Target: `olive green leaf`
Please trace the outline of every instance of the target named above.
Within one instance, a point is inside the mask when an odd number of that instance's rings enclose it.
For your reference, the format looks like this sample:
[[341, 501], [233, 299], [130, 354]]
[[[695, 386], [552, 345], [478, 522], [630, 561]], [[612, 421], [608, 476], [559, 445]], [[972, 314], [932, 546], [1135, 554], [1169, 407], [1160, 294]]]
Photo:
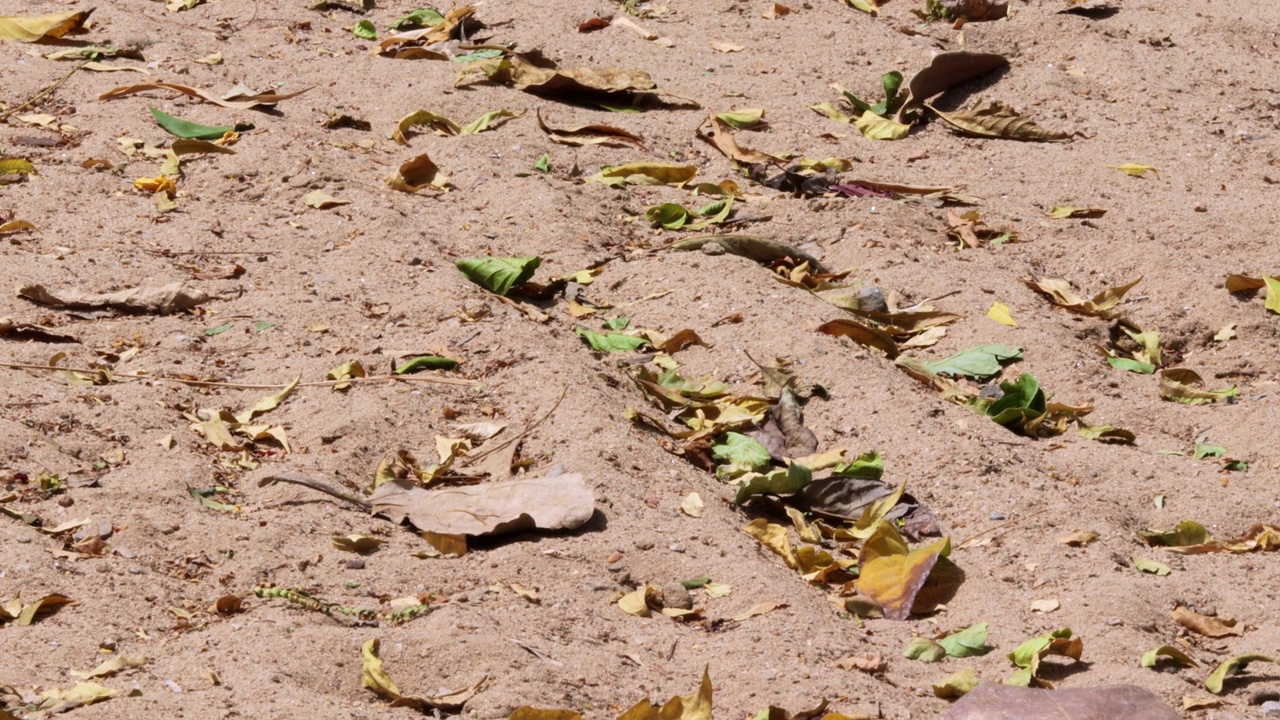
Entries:
[[458, 259], [454, 264], [468, 279], [486, 289], [499, 295], [507, 295], [512, 288], [523, 284], [531, 279], [541, 262], [540, 257], [484, 257]]

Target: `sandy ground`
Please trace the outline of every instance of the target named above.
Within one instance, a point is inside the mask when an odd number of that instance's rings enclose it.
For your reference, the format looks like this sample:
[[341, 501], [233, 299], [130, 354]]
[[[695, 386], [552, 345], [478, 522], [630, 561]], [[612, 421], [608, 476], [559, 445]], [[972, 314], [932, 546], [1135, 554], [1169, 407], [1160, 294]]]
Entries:
[[[839, 712], [929, 719], [946, 708], [929, 685], [963, 666], [996, 683], [1014, 671], [1004, 655], [1028, 637], [1068, 626], [1084, 640], [1083, 662], [1045, 671], [1062, 688], [1134, 682], [1179, 707], [1225, 657], [1280, 648], [1275, 554], [1177, 556], [1142, 544], [1135, 532], [1193, 519], [1224, 538], [1276, 519], [1278, 316], [1223, 289], [1226, 276], [1276, 273], [1279, 7], [1244, 0], [1128, 2], [1105, 18], [1058, 14], [1063, 2], [1017, 2], [1008, 21], [922, 25], [908, 0], [892, 0], [874, 18], [833, 0], [790, 3], [792, 14], [766, 20], [762, 1], [669, 2], [669, 15], [636, 21], [671, 41], [667, 48], [621, 26], [580, 34], [577, 25], [618, 5], [491, 0], [477, 10], [490, 38], [572, 65], [629, 65], [649, 72], [661, 90], [699, 103], [625, 115], [543, 99], [497, 83], [454, 88], [457, 62], [380, 58], [348, 30], [360, 16], [288, 3], [214, 1], [177, 14], [144, 0], [101, 4], [83, 41], [140, 45], [144, 60], [110, 60], [151, 74], [80, 72], [24, 113], [53, 113], [69, 141], [46, 148], [18, 140], [61, 135], [11, 118], [0, 130], [3, 154], [29, 158], [39, 174], [0, 188], [0, 211], [39, 228], [3, 238], [0, 281], [100, 292], [183, 280], [217, 298], [193, 312], [162, 316], [71, 313], [8, 295], [0, 315], [55, 327], [80, 343], [2, 339], [4, 362], [43, 365], [61, 351], [65, 366], [262, 385], [317, 381], [349, 359], [382, 376], [402, 354], [447, 353], [463, 361], [449, 376], [472, 384], [368, 382], [341, 392], [304, 386], [262, 420], [285, 428], [293, 452], [221, 453], [192, 430], [185, 412], [244, 408], [271, 391], [144, 380], [76, 387], [47, 371], [5, 369], [0, 387], [0, 500], [53, 526], [86, 517], [113, 525], [106, 556], [59, 556], [65, 540], [0, 516], [0, 601], [62, 593], [78, 602], [27, 627], [1, 626], [0, 683], [24, 692], [67, 686], [114, 651], [151, 662], [100, 683], [135, 695], [72, 711], [77, 718], [413, 717], [361, 689], [361, 643], [380, 636], [387, 672], [410, 695], [490, 681], [464, 708], [466, 717], [501, 719], [525, 703], [609, 719], [639, 700], [691, 693], [707, 667], [719, 717], [747, 717], [771, 704], [798, 712], [828, 698]], [[887, 474], [928, 505], [954, 544], [990, 532], [951, 555], [967, 577], [944, 611], [904, 622], [852, 619], [740, 529], [763, 512], [731, 505], [734, 488], [663, 448], [622, 414], [649, 405], [630, 380], [634, 367], [581, 342], [564, 302], [544, 303], [545, 324], [486, 296], [453, 268], [454, 259], [487, 255], [541, 256], [540, 280], [606, 262], [588, 297], [619, 306], [641, 327], [696, 330], [711, 346], [680, 351], [681, 372], [759, 394], [752, 357], [790, 360], [803, 383], [823, 384], [831, 398], [810, 400], [804, 417], [823, 447], [882, 453]], [[1033, 372], [1055, 401], [1096, 406], [1088, 421], [1132, 430], [1135, 446], [1016, 435], [915, 381], [877, 353], [814, 329], [844, 313], [733, 254], [647, 252], [679, 237], [636, 218], [658, 202], [701, 203], [678, 187], [611, 188], [581, 180], [603, 166], [648, 160], [696, 164], [699, 182], [735, 179], [755, 198], [737, 211], [765, 219], [734, 229], [803, 246], [862, 285], [962, 315], [936, 346], [913, 352], [932, 361], [987, 342], [1024, 348], [1008, 375]], [[256, 480], [283, 470], [361, 487], [385, 453], [407, 448], [426, 461], [458, 422], [500, 421], [515, 431], [548, 411], [564, 399], [521, 444], [526, 473], [581, 472], [597, 495], [597, 516], [580, 531], [481, 541], [459, 559], [421, 559], [418, 535], [298, 486], [259, 487]], [[873, 97], [884, 71], [921, 69], [936, 50], [1002, 52], [1010, 67], [947, 96], [951, 108], [982, 97], [1012, 104], [1048, 127], [1082, 132], [1073, 142], [1033, 143], [960, 137], [933, 121], [901, 141], [875, 142], [808, 109], [838, 96], [831, 82]], [[753, 185], [694, 131], [710, 110], [766, 107], [767, 131], [738, 133], [740, 143], [762, 151], [855, 161], [846, 178], [963, 188], [991, 227], [1016, 229], [1023, 242], [958, 250], [945, 234], [947, 209], [880, 198], [796, 198]], [[1155, 376], [1114, 371], [1098, 355], [1112, 324], [1059, 309], [1020, 282], [1035, 275], [1069, 279], [1086, 295], [1142, 277], [1120, 308], [1144, 329], [1159, 329], [1167, 354], [1215, 387], [1238, 386], [1238, 401], [1193, 407], [1160, 399]], [[133, 179], [157, 174], [159, 161], [118, 151], [121, 136], [168, 144], [147, 107], [209, 125], [253, 122], [230, 154], [184, 158], [177, 209], [161, 213]], [[708, 624], [629, 616], [610, 601], [635, 586], [705, 576], [733, 588], [726, 598], [693, 595]], [[362, 608], [418, 593], [435, 598], [432, 613], [400, 625], [330, 617], [251, 592], [273, 584]], [[1186, 639], [1201, 668], [1145, 670], [1138, 656], [1185, 634], [1167, 614], [1176, 603], [1241, 621], [1243, 636]], [[112, 86], [162, 80], [211, 89], [310, 90], [268, 112], [224, 108], [158, 91], [99, 102]], [[4, 43], [0, 104], [20, 105], [73, 67], [41, 57], [59, 46]], [[987, 621], [993, 653], [932, 665], [901, 657], [911, 637]], [[496, 108], [524, 114], [480, 135], [415, 134], [406, 148], [387, 138], [399, 118], [421, 107], [465, 123]], [[1280, 672], [1257, 664], [1200, 718], [1260, 717], [1256, 704], [1280, 692]], [[556, 145], [537, 127], [535, 109], [556, 126], [608, 123], [641, 135], [647, 149]], [[450, 192], [407, 194], [386, 187], [388, 173], [423, 152], [450, 176]], [[374, 533], [386, 542], [365, 558], [334, 549], [332, 535]], [[239, 513], [204, 509], [187, 491], [219, 485]], [[1197, 441], [1224, 446], [1248, 471], [1187, 455]], [[67, 12], [69, 3], [2, 1], [0, 15]], [[1103, 218], [1052, 220], [1043, 212], [1058, 204], [1107, 208]], [[879, 653], [887, 666], [876, 675], [837, 667], [837, 659]], [[392, 1], [367, 14], [379, 31], [415, 6]], [[207, 608], [228, 593], [244, 597], [245, 612], [222, 617]], [[75, 481], [58, 495], [34, 488], [41, 472]], [[350, 202], [324, 211], [303, 203], [313, 189]], [[1097, 532], [1096, 542], [1070, 549], [1056, 539], [1077, 530]], [[1163, 578], [1131, 568], [1134, 555], [1167, 563]], [[730, 619], [762, 601], [787, 606], [737, 623]], [[985, 316], [995, 300], [1010, 306], [1016, 328]], [[706, 502], [701, 519], [677, 510], [690, 491]], [[324, 126], [342, 114], [370, 123], [370, 130]], [[1151, 164], [1159, 172], [1133, 178], [1112, 167]], [[236, 263], [238, 278], [192, 279]], [[539, 590], [539, 605], [515, 594], [511, 582]], [[1234, 322], [1237, 337], [1218, 343], [1213, 334]], [[1034, 613], [1033, 601], [1054, 599], [1059, 609]], [[220, 51], [222, 65], [195, 62]], [[546, 153], [551, 172], [531, 170]], [[81, 166], [105, 158], [112, 171]]]

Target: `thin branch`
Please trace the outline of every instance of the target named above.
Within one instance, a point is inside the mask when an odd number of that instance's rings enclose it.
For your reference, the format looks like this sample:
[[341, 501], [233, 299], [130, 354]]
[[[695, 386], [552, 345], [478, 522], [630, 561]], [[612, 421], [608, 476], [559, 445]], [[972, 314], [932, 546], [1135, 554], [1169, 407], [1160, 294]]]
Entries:
[[4, 111], [0, 113], [0, 122], [22, 110], [31, 106], [41, 101], [53, 92], [73, 75], [91, 61], [85, 60], [74, 67], [68, 73], [51, 85], [41, 91], [21, 105]]

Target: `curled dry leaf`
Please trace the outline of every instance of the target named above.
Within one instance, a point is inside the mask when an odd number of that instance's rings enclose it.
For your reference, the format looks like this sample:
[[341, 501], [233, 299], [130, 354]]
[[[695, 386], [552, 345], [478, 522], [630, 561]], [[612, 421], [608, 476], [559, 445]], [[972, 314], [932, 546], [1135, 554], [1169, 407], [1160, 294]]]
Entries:
[[226, 108], [237, 109], [250, 109], [260, 106], [273, 106], [280, 102], [306, 93], [310, 88], [287, 94], [265, 93], [255, 93], [244, 88], [236, 88], [223, 97], [219, 97], [204, 90], [174, 83], [154, 82], [113, 88], [99, 96], [99, 100], [114, 100], [134, 94], [154, 90], [170, 90]]
[[1058, 305], [1073, 313], [1110, 319], [1118, 316], [1115, 309], [1123, 299], [1124, 295], [1141, 281], [1141, 277], [1129, 283], [1105, 290], [1087, 301], [1076, 294], [1068, 281], [1055, 278], [1041, 278], [1034, 280], [1023, 280], [1024, 285], [1045, 296]]
[[1143, 667], [1154, 667], [1159, 663], [1159, 658], [1164, 657], [1169, 658], [1176, 663], [1189, 667], [1197, 666], [1200, 664], [1186, 654], [1183, 650], [1177, 647], [1169, 645], [1165, 645], [1144, 653], [1140, 659], [1140, 665]]
[[763, 602], [755, 605], [740, 614], [733, 616], [734, 621], [742, 621], [788, 607], [788, 603], [784, 602]]
[[71, 670], [68, 674], [83, 680], [89, 680], [102, 677], [109, 677], [123, 670], [146, 665], [150, 660], [144, 656], [133, 656], [118, 655], [101, 663], [93, 669], [86, 671], [79, 671]]
[[424, 153], [402, 164], [396, 173], [389, 177], [386, 183], [390, 188], [404, 192], [413, 193], [426, 189], [443, 191], [448, 187], [449, 179], [429, 156]]
[[15, 321], [11, 318], [5, 317], [0, 317], [0, 338], [19, 340], [32, 340], [41, 342], [60, 343], [74, 343], [81, 342], [76, 337], [60, 333], [56, 330], [39, 325]]
[[631, 185], [651, 186], [656, 185], [675, 185], [681, 188], [697, 174], [697, 167], [690, 165], [679, 165], [664, 163], [640, 162], [616, 166], [606, 166], [598, 173], [587, 178], [586, 182], [594, 182], [616, 187]]
[[1199, 374], [1187, 368], [1168, 368], [1160, 372], [1159, 395], [1164, 399], [1191, 405], [1205, 404], [1229, 399], [1237, 396], [1237, 389], [1233, 387], [1216, 390], [1205, 389], [1203, 380]]
[[1260, 551], [1267, 551], [1272, 552], [1280, 550], [1280, 526], [1269, 524], [1254, 524], [1243, 537], [1227, 540], [1216, 540], [1202, 544], [1168, 548], [1169, 551], [1181, 554], [1199, 554], [1219, 552], [1240, 553], [1246, 553]]
[[899, 356], [899, 350], [897, 344], [887, 332], [881, 329], [849, 319], [837, 319], [823, 324], [816, 329], [820, 332], [839, 337], [846, 337], [859, 344], [881, 351], [891, 360]]
[[357, 533], [354, 533], [345, 535], [333, 537], [332, 541], [335, 548], [345, 551], [365, 554], [377, 549], [384, 542], [379, 538]]
[[943, 112], [932, 106], [926, 106], [941, 118], [950, 126], [964, 133], [978, 137], [1010, 139], [1024, 141], [1042, 142], [1070, 140], [1072, 133], [1045, 129], [1019, 113], [1014, 109], [997, 101], [977, 103], [973, 108], [965, 111]]
[[1228, 659], [1217, 666], [1204, 683], [1206, 688], [1212, 693], [1219, 694], [1223, 692], [1225, 680], [1229, 677], [1233, 677], [1244, 673], [1250, 664], [1256, 662], [1262, 662], [1278, 664], [1277, 660], [1269, 656], [1257, 654], [1245, 654]]
[[600, 145], [611, 145], [616, 146], [631, 145], [646, 150], [641, 137], [622, 128], [606, 125], [591, 124], [567, 128], [553, 128], [546, 123], [539, 108], [536, 112], [536, 118], [539, 126], [553, 142], [573, 146]]
[[185, 283], [175, 282], [163, 286], [135, 288], [107, 294], [90, 293], [75, 289], [51, 290], [40, 284], [21, 286], [17, 292], [18, 296], [40, 304], [75, 309], [112, 308], [128, 312], [166, 314], [188, 310], [210, 301], [213, 297], [201, 291], [188, 288]]
[[479, 71], [494, 81], [509, 83], [518, 89], [540, 95], [573, 99], [608, 97], [614, 98], [656, 91], [656, 85], [648, 73], [638, 69], [626, 67], [602, 68], [560, 68], [550, 61], [527, 54], [509, 52], [499, 61], [480, 61], [474, 69], [464, 69], [462, 79]]
[[94, 9], [39, 16], [20, 16], [0, 17], [0, 40], [13, 40], [26, 43], [36, 42], [45, 38], [61, 38], [71, 32], [80, 30]]
[[781, 158], [754, 150], [741, 148], [737, 143], [729, 124], [712, 112], [697, 129], [697, 136], [710, 144], [731, 160], [738, 163], [751, 164], [759, 163], [778, 164], [783, 162]]
[[334, 197], [322, 190], [314, 190], [303, 196], [304, 203], [310, 207], [318, 209], [327, 209], [349, 204], [350, 201]]
[[907, 98], [893, 119], [900, 123], [906, 122], [906, 116], [931, 98], [956, 86], [1008, 65], [1008, 60], [1000, 54], [963, 51], [941, 52], [934, 56], [929, 65], [914, 75], [907, 85]]
[[1208, 637], [1217, 638], [1243, 635], [1244, 628], [1234, 619], [1199, 614], [1182, 605], [1177, 605], [1170, 613], [1171, 617], [1180, 625], [1198, 634]]
[[403, 695], [396, 684], [383, 669], [383, 664], [378, 654], [380, 639], [374, 638], [365, 642], [361, 647], [362, 663], [362, 686], [390, 703], [391, 707], [408, 707], [427, 714], [432, 710], [459, 712], [468, 700], [481, 691], [489, 681], [487, 676], [469, 687], [435, 696], [423, 696], [417, 697]]
[[397, 523], [407, 520], [420, 530], [444, 534], [473, 535], [505, 534], [533, 529], [552, 530], [577, 528], [589, 521], [595, 509], [595, 496], [580, 474], [564, 474], [555, 477], [513, 480], [479, 485], [426, 490], [407, 480], [396, 480], [379, 485], [369, 500], [372, 511]]

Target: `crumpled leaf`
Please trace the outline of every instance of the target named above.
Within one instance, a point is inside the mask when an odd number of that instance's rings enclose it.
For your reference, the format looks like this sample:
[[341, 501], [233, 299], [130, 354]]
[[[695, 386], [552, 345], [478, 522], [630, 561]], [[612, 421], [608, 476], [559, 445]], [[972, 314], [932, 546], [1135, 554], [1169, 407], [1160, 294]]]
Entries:
[[0, 40], [13, 40], [26, 43], [36, 42], [44, 38], [61, 38], [74, 31], [80, 30], [94, 9], [38, 16], [20, 16], [0, 17]]
[[161, 286], [142, 287], [102, 294], [85, 292], [77, 289], [51, 290], [40, 284], [21, 286], [17, 292], [18, 296], [40, 304], [75, 309], [113, 308], [127, 312], [167, 314], [184, 311], [211, 301], [213, 297], [201, 291], [188, 288], [184, 282], [180, 281]]
[[1154, 667], [1158, 664], [1160, 656], [1169, 658], [1178, 664], [1190, 667], [1198, 666], [1198, 663], [1179, 648], [1171, 645], [1164, 645], [1149, 651], [1143, 654], [1140, 659], [1140, 666], [1146, 668]]
[[460, 364], [456, 359], [433, 355], [426, 355], [412, 358], [400, 364], [393, 367], [392, 374], [397, 375], [412, 374], [427, 370], [453, 370]]
[[952, 356], [944, 360], [924, 363], [925, 367], [935, 374], [967, 377], [979, 380], [984, 380], [999, 374], [1006, 362], [1021, 359], [1022, 355], [1021, 348], [998, 344], [975, 347]]
[[41, 702], [36, 707], [27, 717], [45, 717], [49, 715], [61, 713], [118, 696], [121, 691], [107, 688], [97, 683], [91, 682], [77, 682], [70, 690], [55, 688], [40, 693]]
[[444, 22], [446, 18], [436, 10], [427, 7], [416, 9], [392, 22], [388, 27], [393, 30], [429, 27], [434, 27]]
[[1108, 289], [1096, 295], [1091, 299], [1085, 300], [1077, 295], [1066, 280], [1050, 278], [1040, 278], [1036, 280], [1023, 280], [1026, 286], [1042, 294], [1058, 305], [1073, 313], [1110, 319], [1118, 316], [1115, 309], [1123, 299], [1124, 295], [1141, 281], [1141, 277], [1127, 284]]
[[906, 122], [906, 117], [932, 97], [985, 74], [1008, 66], [1008, 60], [1000, 54], [963, 51], [950, 51], [936, 54], [927, 66], [913, 76], [907, 84], [907, 97], [893, 119], [900, 123]]
[[247, 110], [260, 106], [271, 107], [284, 100], [295, 97], [307, 92], [310, 88], [287, 94], [265, 93], [256, 93], [242, 86], [235, 88], [222, 98], [203, 90], [179, 84], [160, 82], [115, 87], [99, 96], [98, 100], [114, 100], [134, 94], [154, 90], [170, 90], [226, 108]]
[[180, 119], [162, 112], [153, 107], [148, 109], [159, 125], [171, 134], [184, 139], [218, 140], [230, 132], [241, 132], [254, 129], [254, 125], [241, 123], [227, 126], [207, 126]]
[[1100, 218], [1108, 211], [1104, 208], [1090, 207], [1078, 207], [1067, 205], [1060, 205], [1053, 207], [1045, 213], [1046, 216], [1055, 219], [1086, 218]]
[[765, 112], [764, 108], [754, 108], [750, 109], [743, 109], [714, 114], [716, 118], [727, 125], [735, 129], [750, 129], [762, 123]]
[[714, 147], [732, 161], [748, 165], [757, 163], [774, 164], [783, 162], [781, 158], [755, 150], [739, 147], [729, 124], [711, 112], [697, 129], [697, 136]]
[[1151, 691], [1132, 685], [1111, 685], [1098, 687], [1068, 688], [1047, 692], [1036, 688], [1018, 687], [997, 683], [982, 683], [934, 720], [992, 720], [996, 718], [1016, 718], [1020, 720], [1060, 720], [1067, 718], [1098, 720], [1107, 719], [1180, 720], [1181, 715]]
[[641, 162], [617, 166], [609, 166], [602, 168], [600, 172], [587, 178], [586, 182], [594, 182], [616, 187], [622, 187], [628, 185], [670, 185], [682, 186], [691, 180], [697, 173], [696, 166], [646, 162]]
[[568, 473], [552, 477], [529, 478], [475, 485], [426, 490], [408, 480], [398, 479], [378, 485], [369, 499], [372, 511], [398, 524], [407, 519], [419, 530], [443, 534], [472, 535], [491, 535], [513, 533], [534, 529], [549, 530], [578, 528], [590, 520], [595, 510], [594, 494], [580, 474]]
[[691, 210], [677, 203], [666, 203], [648, 208], [645, 213], [645, 218], [656, 226], [660, 226], [670, 230], [687, 229], [685, 230], [701, 231], [712, 225], [719, 224], [728, 218], [733, 209], [733, 197], [728, 197]]
[[734, 504], [741, 504], [751, 497], [760, 494], [788, 495], [796, 493], [812, 480], [812, 473], [809, 469], [798, 463], [793, 463], [784, 469], [780, 468], [765, 474], [755, 474], [744, 484], [740, 487], [734, 499]]
[[629, 614], [640, 617], [650, 617], [653, 609], [662, 610], [661, 589], [648, 583], [619, 598], [617, 602], [618, 608]]
[[390, 707], [408, 707], [424, 713], [429, 713], [432, 709], [451, 712], [459, 712], [464, 707], [465, 703], [484, 688], [488, 681], [488, 676], [483, 677], [480, 681], [466, 688], [436, 696], [413, 697], [403, 695], [396, 684], [386, 673], [379, 655], [380, 638], [374, 638], [365, 642], [361, 647], [362, 663], [362, 687], [370, 690], [384, 700], [390, 700]]
[[1280, 550], [1280, 526], [1269, 524], [1254, 524], [1244, 536], [1228, 540], [1220, 540], [1212, 541], [1202, 544], [1167, 548], [1171, 552], [1182, 554], [1200, 554], [1217, 552], [1244, 553], [1259, 551], [1273, 551]]
[[870, 598], [882, 606], [885, 618], [893, 620], [905, 620], [914, 612], [928, 612], [942, 602], [941, 598], [953, 596], [963, 578], [963, 573], [946, 558], [951, 548], [949, 538], [943, 538], [926, 546], [910, 550], [891, 522], [882, 521], [862, 547], [859, 556], [859, 576], [855, 584], [857, 592]]
[[1033, 684], [1051, 687], [1037, 677], [1042, 658], [1053, 655], [1066, 657], [1078, 662], [1083, 652], [1082, 638], [1074, 637], [1069, 627], [1045, 635], [1034, 637], [1024, 642], [1006, 656], [1020, 670], [1003, 683], [1028, 688]]
[[1171, 572], [1171, 568], [1165, 564], [1144, 558], [1134, 557], [1130, 559], [1133, 567], [1141, 572], [1155, 575], [1161, 577], [1168, 576]]
[[947, 653], [944, 648], [932, 640], [924, 637], [915, 637], [908, 644], [903, 652], [903, 656], [909, 659], [915, 659], [924, 662], [939, 662], [947, 657]]
[[16, 321], [8, 317], [0, 317], [0, 338], [5, 338], [19, 340], [33, 340], [41, 342], [58, 343], [75, 343], [79, 342], [78, 338], [61, 333], [51, 328], [35, 324]]
[[1203, 380], [1199, 374], [1186, 368], [1167, 368], [1160, 373], [1159, 394], [1161, 398], [1185, 404], [1196, 405], [1216, 402], [1236, 397], [1238, 390], [1234, 387], [1216, 390], [1203, 389]]
[[941, 699], [957, 699], [964, 696], [978, 686], [980, 681], [972, 668], [964, 668], [938, 682], [932, 684], [932, 690], [935, 696]]
[[235, 416], [235, 421], [242, 424], [248, 423], [257, 417], [276, 408], [294, 392], [301, 380], [301, 375], [297, 375], [293, 381], [277, 393], [260, 398], [254, 405]]
[[422, 109], [420, 109], [400, 119], [390, 137], [403, 146], [408, 144], [408, 133], [414, 126], [425, 126], [430, 128], [438, 135], [444, 137], [476, 134], [495, 127], [494, 122], [501, 118], [517, 118], [521, 114], [505, 109], [489, 111], [466, 125], [461, 125], [448, 118]]
[[1133, 444], [1136, 440], [1136, 435], [1131, 431], [1111, 425], [1105, 425], [1089, 426], [1080, 421], [1077, 432], [1080, 437], [1105, 443], [1118, 444]]
[[704, 503], [699, 494], [695, 492], [691, 492], [680, 502], [679, 509], [686, 515], [693, 518], [698, 518], [702, 517], [704, 507]]
[[642, 137], [622, 128], [608, 125], [592, 124], [563, 128], [554, 128], [546, 123], [539, 108], [536, 112], [536, 118], [539, 126], [552, 142], [572, 146], [605, 145], [619, 146], [631, 145], [645, 150]]
[[678, 241], [667, 247], [672, 250], [681, 251], [701, 250], [705, 246], [711, 244], [719, 245], [726, 253], [748, 258], [759, 263], [768, 264], [789, 259], [797, 263], [807, 263], [814, 272], [827, 273], [826, 269], [819, 260], [808, 253], [785, 243], [757, 236], [712, 234]]
[[768, 450], [756, 440], [746, 435], [735, 432], [727, 432], [719, 441], [712, 445], [712, 456], [724, 464], [717, 468], [717, 477], [724, 479], [737, 476], [744, 472], [758, 471], [770, 465], [771, 456]]
[[575, 331], [589, 346], [598, 351], [611, 353], [622, 352], [631, 352], [650, 344], [648, 339], [644, 337], [617, 332], [598, 333], [578, 326]]
[[1182, 546], [1201, 545], [1209, 542], [1211, 538], [1207, 529], [1199, 523], [1187, 520], [1180, 522], [1172, 529], [1165, 531], [1152, 530], [1140, 531], [1136, 534], [1150, 546], [1178, 547]]
[[983, 622], [954, 631], [937, 640], [938, 645], [942, 647], [948, 656], [956, 658], [972, 657], [984, 655], [989, 652], [991, 648], [987, 646], [988, 630], [987, 623]]
[[1230, 658], [1218, 665], [1205, 681], [1205, 688], [1215, 695], [1223, 693], [1225, 680], [1229, 677], [1237, 676], [1245, 672], [1250, 663], [1263, 662], [1280, 664], [1274, 657], [1257, 654], [1245, 654]]
[[29, 626], [37, 619], [45, 617], [54, 613], [64, 606], [77, 603], [70, 598], [58, 593], [50, 593], [31, 603], [23, 603], [18, 597], [6, 602], [0, 603], [0, 624], [15, 621], [16, 626]]
[[547, 60], [509, 51], [501, 61], [481, 61], [485, 64], [464, 70], [462, 78], [478, 72], [485, 74], [492, 80], [511, 84], [517, 89], [545, 96], [575, 100], [589, 100], [595, 98], [617, 98], [656, 91], [656, 85], [648, 73], [635, 68], [624, 67], [588, 68], [562, 68]]
[[980, 137], [1010, 139], [1024, 141], [1045, 142], [1071, 139], [1072, 133], [1045, 129], [1019, 113], [1014, 109], [997, 101], [989, 101], [976, 103], [971, 109], [951, 112], [944, 112], [930, 105], [925, 105], [941, 118], [950, 126], [966, 134]]
[[992, 21], [1005, 18], [1007, 14], [1008, 0], [936, 0], [936, 7], [945, 11], [947, 18], [956, 19], [972, 22]]
[[426, 189], [445, 190], [449, 183], [449, 177], [440, 171], [440, 167], [425, 153], [413, 158], [400, 165], [396, 173], [387, 178], [387, 187], [404, 192], [413, 193]]
[[906, 137], [911, 129], [910, 125], [897, 122], [891, 119], [880, 116], [871, 111], [867, 110], [860, 116], [852, 120], [852, 124], [868, 139], [877, 140], [898, 140]]
[[778, 524], [770, 523], [764, 518], [758, 518], [742, 528], [745, 533], [753, 537], [762, 545], [781, 557], [789, 569], [797, 569], [797, 560], [790, 541], [786, 527]]
[[1203, 615], [1195, 612], [1184, 606], [1179, 604], [1170, 612], [1170, 616], [1179, 624], [1194, 632], [1207, 637], [1217, 638], [1242, 635], [1245, 629], [1234, 619]]
[[899, 349], [897, 344], [889, 334], [883, 330], [849, 319], [838, 319], [821, 324], [816, 330], [823, 333], [840, 337], [846, 337], [857, 343], [883, 352], [889, 360], [895, 359], [899, 354]]
[[481, 257], [456, 260], [455, 265], [466, 278], [495, 294], [506, 296], [514, 287], [522, 285], [531, 279], [541, 263], [541, 257]]
[[109, 677], [123, 670], [148, 665], [149, 659], [144, 656], [133, 656], [117, 655], [104, 661], [94, 668], [87, 671], [79, 671], [71, 670], [68, 674], [83, 680], [89, 680], [104, 677]]

